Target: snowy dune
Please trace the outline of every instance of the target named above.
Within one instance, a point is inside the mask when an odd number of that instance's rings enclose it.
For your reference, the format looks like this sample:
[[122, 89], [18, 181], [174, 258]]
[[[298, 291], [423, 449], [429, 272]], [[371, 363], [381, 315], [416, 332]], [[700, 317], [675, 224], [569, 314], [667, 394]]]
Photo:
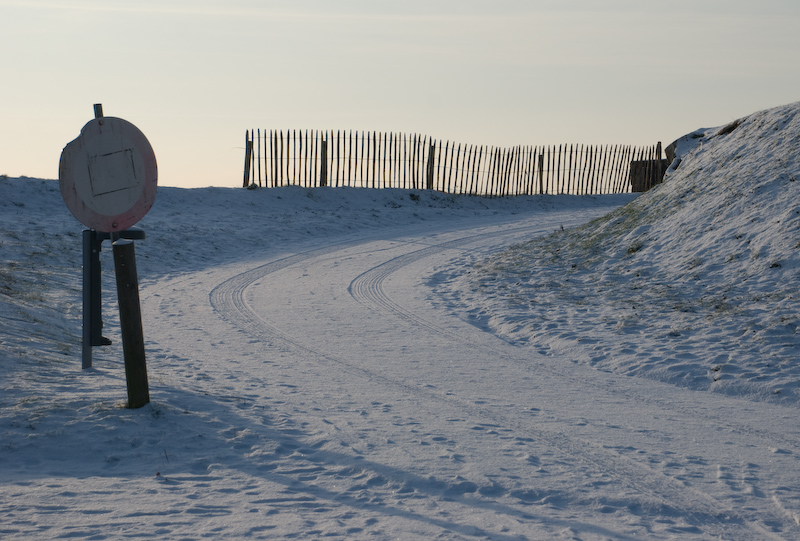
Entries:
[[514, 247], [490, 260], [477, 262], [472, 273], [465, 274], [460, 266], [449, 272], [442, 293], [450, 302], [467, 305], [469, 314], [502, 336], [556, 354], [565, 354], [604, 370], [653, 378], [700, 390], [712, 390], [759, 400], [776, 400], [796, 404], [800, 395], [800, 332], [800, 125], [800, 105], [794, 104], [754, 114], [722, 128], [696, 130], [679, 141], [680, 167], [669, 173], [665, 182], [628, 205], [581, 227]]
[[800, 536], [797, 317], [800, 208], [793, 202], [799, 176], [800, 103], [751, 115], [733, 127], [693, 131], [678, 146], [682, 162], [663, 185], [645, 194], [595, 197], [554, 196], [487, 199], [390, 190], [284, 188], [267, 190], [159, 188], [156, 204], [142, 222], [148, 239], [136, 242], [152, 403], [138, 410], [127, 410], [110, 248], [103, 247], [105, 333], [115, 344], [94, 350], [94, 368], [80, 370], [80, 225], [68, 213], [54, 180], [0, 178], [0, 538], [52, 538], [285, 539], [792, 539]]

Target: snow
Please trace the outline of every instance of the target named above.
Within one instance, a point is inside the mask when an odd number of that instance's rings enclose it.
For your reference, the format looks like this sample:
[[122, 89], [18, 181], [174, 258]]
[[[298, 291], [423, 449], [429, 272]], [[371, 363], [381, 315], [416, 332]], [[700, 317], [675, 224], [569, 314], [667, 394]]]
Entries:
[[[463, 274], [457, 269], [444, 281], [455, 293], [442, 292], [452, 304], [454, 297], [488, 328], [520, 344], [532, 345], [555, 354], [569, 352], [587, 364], [617, 373], [644, 376], [700, 390], [711, 390], [758, 400], [775, 399], [795, 405], [800, 397], [800, 365], [797, 361], [800, 344], [798, 329], [800, 250], [800, 121], [796, 104], [752, 115], [721, 129], [699, 130], [679, 140], [678, 153], [683, 162], [665, 183], [618, 210], [585, 226], [520, 246], [478, 264], [478, 272]], [[573, 352], [574, 339], [590, 346]]]
[[110, 242], [102, 248], [104, 334], [115, 343], [94, 349], [94, 366], [81, 371], [81, 226], [69, 215], [55, 180], [0, 177], [0, 536], [4, 539], [56, 538], [281, 539], [791, 539], [800, 537], [798, 311], [800, 208], [795, 202], [800, 172], [800, 103], [752, 114], [734, 126], [693, 131], [677, 145], [680, 162], [663, 184], [645, 194], [594, 197], [554, 196], [483, 199], [423, 191], [285, 188], [268, 190], [159, 188], [155, 206], [140, 223], [148, 238], [135, 242], [152, 403], [137, 410], [127, 408]]

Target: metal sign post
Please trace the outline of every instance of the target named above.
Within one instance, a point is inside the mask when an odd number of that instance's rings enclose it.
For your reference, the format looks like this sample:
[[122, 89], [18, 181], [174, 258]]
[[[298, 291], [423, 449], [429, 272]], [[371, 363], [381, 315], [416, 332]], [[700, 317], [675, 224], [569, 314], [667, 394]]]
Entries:
[[149, 401], [134, 251], [132, 240], [146, 238], [143, 230], [131, 227], [149, 211], [154, 202], [157, 184], [157, 165], [152, 148], [144, 135], [133, 125], [122, 119], [103, 116], [102, 104], [94, 104], [95, 119], [84, 126], [79, 137], [68, 144], [62, 152], [59, 168], [59, 180], [62, 196], [71, 213], [88, 228], [83, 234], [83, 307], [82, 368], [89, 368], [92, 364], [92, 346], [109, 345], [111, 341], [102, 336], [102, 327], [100, 275], [101, 271], [99, 255], [103, 240], [124, 239], [114, 243], [115, 266], [120, 305], [123, 345], [128, 385], [129, 407], [141, 407]]

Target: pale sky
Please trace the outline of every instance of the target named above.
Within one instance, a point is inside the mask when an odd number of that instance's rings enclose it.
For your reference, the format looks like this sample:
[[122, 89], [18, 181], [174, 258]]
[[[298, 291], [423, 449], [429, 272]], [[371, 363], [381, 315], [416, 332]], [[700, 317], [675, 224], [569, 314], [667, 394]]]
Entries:
[[105, 115], [124, 118], [143, 131], [156, 151], [160, 186], [241, 186], [244, 155], [244, 132], [248, 129], [312, 129], [418, 133], [458, 143], [497, 146], [571, 144], [666, 144], [696, 128], [722, 125], [749, 113], [800, 100], [800, 3], [796, 0], [404, 0], [398, 3], [375, 0], [223, 0], [0, 0], [0, 47], [3, 53], [0, 93], [0, 175], [57, 178], [60, 152], [93, 116], [93, 103], [103, 103]]

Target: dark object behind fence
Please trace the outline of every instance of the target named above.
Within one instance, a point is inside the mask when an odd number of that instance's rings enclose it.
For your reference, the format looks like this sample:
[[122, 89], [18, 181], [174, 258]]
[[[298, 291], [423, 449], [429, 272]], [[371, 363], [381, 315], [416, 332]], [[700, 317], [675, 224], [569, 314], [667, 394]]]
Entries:
[[661, 165], [661, 144], [650, 147], [599, 145], [518, 146], [511, 148], [476, 146], [437, 141], [422, 135], [350, 131], [278, 130], [259, 130], [246, 131], [245, 163], [243, 185], [274, 187], [293, 185], [308, 187], [333, 186], [380, 188], [426, 189], [448, 193], [499, 196], [546, 194], [604, 194], [643, 191], [660, 182], [666, 168]]

